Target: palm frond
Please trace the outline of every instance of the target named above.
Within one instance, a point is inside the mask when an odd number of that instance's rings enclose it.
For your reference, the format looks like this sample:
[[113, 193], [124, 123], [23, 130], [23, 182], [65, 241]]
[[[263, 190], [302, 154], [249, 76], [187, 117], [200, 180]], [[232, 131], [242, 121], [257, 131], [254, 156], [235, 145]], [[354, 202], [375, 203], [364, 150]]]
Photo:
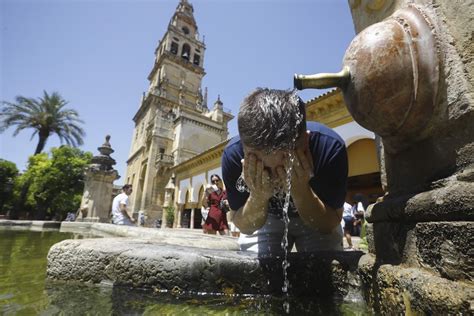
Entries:
[[38, 135], [46, 139], [52, 134], [56, 134], [62, 143], [64, 142], [75, 147], [83, 144], [84, 131], [79, 125], [85, 122], [79, 118], [78, 112], [73, 109], [66, 108], [68, 101], [64, 100], [58, 92], [49, 93], [43, 90], [43, 96], [37, 99], [22, 97], [24, 96], [17, 96], [14, 102], [3, 101], [0, 111], [0, 133], [11, 127], [15, 127], [13, 135], [16, 136], [21, 131], [25, 129], [32, 128], [34, 131], [31, 137]]

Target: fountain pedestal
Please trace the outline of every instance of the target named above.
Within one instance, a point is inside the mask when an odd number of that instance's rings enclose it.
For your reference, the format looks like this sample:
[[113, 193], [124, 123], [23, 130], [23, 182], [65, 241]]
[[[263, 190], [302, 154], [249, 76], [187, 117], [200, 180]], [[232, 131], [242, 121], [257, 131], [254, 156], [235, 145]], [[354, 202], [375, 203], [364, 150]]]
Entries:
[[[443, 1], [413, 1], [388, 1], [351, 1], [351, 9], [357, 32], [362, 31], [365, 27], [385, 19], [381, 24], [393, 20], [406, 30], [404, 41], [418, 40], [407, 44], [415, 51], [410, 51], [412, 63], [406, 69], [407, 79], [395, 85], [399, 96], [404, 94], [409, 97], [408, 103], [391, 101], [391, 108], [378, 108], [380, 97], [388, 98], [393, 91], [386, 85], [395, 83], [380, 81], [379, 86], [385, 86], [388, 95], [375, 95], [365, 104], [352, 103], [354, 115], [361, 125], [371, 125], [371, 129], [383, 137], [380, 146], [382, 181], [387, 193], [380, 201], [369, 207], [367, 214], [368, 225], [369, 253], [359, 261], [359, 271], [366, 288], [369, 301], [376, 311], [385, 314], [398, 314], [413, 310], [431, 314], [472, 313], [474, 293], [471, 246], [474, 238], [474, 93], [472, 81], [474, 75], [473, 46], [467, 44], [466, 31], [474, 29], [471, 7], [461, 1], [456, 1], [448, 4]], [[411, 20], [399, 12], [409, 6], [421, 19]], [[351, 79], [352, 84], [371, 79], [362, 77]], [[430, 46], [419, 44], [431, 36]], [[348, 51], [345, 58], [346, 62], [355, 56]], [[350, 103], [353, 96], [349, 93], [345, 97]], [[371, 56], [374, 62], [382, 56]], [[385, 65], [388, 60], [381, 60], [379, 65]], [[374, 65], [365, 61], [367, 68]]]
[[360, 272], [367, 291], [367, 297], [377, 313], [388, 314], [410, 313], [411, 309], [428, 314], [472, 314], [474, 303], [474, 277], [471, 245], [474, 239], [474, 49], [471, 32], [474, 28], [473, 7], [464, 1], [420, 0], [397, 0], [387, 1], [351, 0], [350, 4], [357, 35], [345, 53], [343, 71], [335, 74], [295, 75], [295, 85], [298, 89], [337, 87], [342, 88], [346, 105], [354, 118], [359, 124], [380, 136], [379, 151], [381, 163], [382, 182], [386, 195], [367, 210], [369, 252], [360, 262]]
[[109, 156], [114, 152], [109, 142], [111, 136], [107, 135], [105, 143], [100, 147], [98, 147], [100, 154], [92, 158], [92, 163], [85, 169], [85, 184], [83, 196], [76, 221], [91, 222], [109, 222], [112, 203], [113, 182], [120, 178], [117, 171], [112, 166], [117, 162]]

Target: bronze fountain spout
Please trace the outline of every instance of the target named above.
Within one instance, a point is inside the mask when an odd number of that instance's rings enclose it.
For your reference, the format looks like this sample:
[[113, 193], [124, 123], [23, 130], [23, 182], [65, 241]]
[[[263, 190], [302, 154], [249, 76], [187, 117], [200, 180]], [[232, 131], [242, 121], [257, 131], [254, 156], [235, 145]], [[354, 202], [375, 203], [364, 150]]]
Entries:
[[427, 13], [414, 4], [399, 10], [385, 20], [367, 27], [355, 37], [346, 51], [343, 62], [343, 69], [337, 73], [323, 73], [312, 75], [294, 75], [294, 87], [300, 89], [315, 88], [319, 89], [337, 87], [342, 90], [346, 106], [353, 117], [360, 125], [376, 133], [393, 144], [394, 151], [399, 144], [423, 138], [430, 134], [430, 127], [437, 112], [438, 93], [440, 77], [440, 54], [435, 25]]
[[337, 73], [322, 73], [311, 75], [304, 75], [294, 74], [294, 85], [298, 90], [309, 89], [322, 89], [336, 87], [343, 89], [346, 85], [350, 79], [350, 72], [347, 66]]

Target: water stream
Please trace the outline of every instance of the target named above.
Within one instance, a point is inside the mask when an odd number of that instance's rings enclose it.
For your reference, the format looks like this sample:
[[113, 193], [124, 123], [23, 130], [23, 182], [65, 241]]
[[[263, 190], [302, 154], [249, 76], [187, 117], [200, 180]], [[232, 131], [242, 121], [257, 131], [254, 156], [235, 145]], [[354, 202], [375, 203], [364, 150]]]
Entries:
[[[288, 290], [290, 286], [288, 277], [287, 270], [289, 266], [288, 257], [288, 232], [290, 219], [289, 218], [288, 211], [290, 204], [292, 181], [292, 177], [293, 165], [295, 157], [296, 141], [298, 137], [298, 127], [302, 120], [302, 115], [298, 110], [295, 125], [295, 130], [290, 147], [288, 150], [288, 159], [286, 169], [286, 185], [285, 200], [283, 208], [283, 219], [285, 226], [282, 243], [281, 245], [283, 250], [284, 254], [282, 265], [283, 271], [283, 282], [282, 291], [285, 295], [285, 300], [283, 304], [283, 308], [288, 315], [290, 312], [289, 295]], [[298, 96], [294, 95], [295, 98], [297, 98], [296, 103], [297, 105], [299, 101]]]
[[288, 233], [289, 221], [288, 210], [290, 202], [291, 182], [291, 175], [294, 157], [290, 151], [289, 155], [289, 163], [287, 169], [287, 189], [283, 211], [283, 219], [285, 226], [282, 243], [282, 247], [284, 254], [282, 265], [283, 271], [283, 282], [282, 291], [285, 295], [285, 300], [283, 304], [283, 308], [288, 315], [290, 311], [290, 306], [288, 298], [288, 290], [290, 285], [287, 273], [287, 270], [289, 266], [288, 257]]

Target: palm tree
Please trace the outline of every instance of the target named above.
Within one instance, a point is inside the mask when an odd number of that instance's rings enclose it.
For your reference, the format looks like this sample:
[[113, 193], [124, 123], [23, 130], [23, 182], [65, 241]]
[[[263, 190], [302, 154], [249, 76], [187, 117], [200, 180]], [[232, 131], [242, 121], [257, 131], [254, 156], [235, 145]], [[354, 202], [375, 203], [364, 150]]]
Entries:
[[[16, 136], [21, 131], [25, 129], [32, 128], [34, 131], [31, 138], [38, 134], [39, 139], [35, 150], [34, 155], [41, 153], [43, 150], [49, 137], [53, 134], [57, 134], [62, 144], [64, 141], [69, 145], [75, 146], [83, 144], [84, 131], [78, 124], [83, 122], [79, 117], [75, 110], [64, 108], [68, 103], [57, 92], [53, 92], [50, 96], [45, 90], [43, 97], [38, 99], [28, 98], [21, 96], [16, 96], [16, 103], [2, 102], [2, 107], [0, 111], [0, 133], [11, 127], [16, 127], [12, 136]], [[27, 180], [22, 188], [18, 203], [10, 215], [10, 218], [16, 219], [19, 211], [23, 209], [30, 184]]]
[[45, 146], [47, 139], [53, 134], [57, 134], [62, 144], [64, 141], [69, 145], [75, 146], [83, 144], [84, 131], [77, 123], [84, 123], [79, 118], [78, 114], [75, 110], [64, 108], [68, 103], [57, 92], [53, 92], [50, 96], [45, 90], [43, 97], [38, 99], [28, 98], [21, 96], [16, 96], [16, 103], [3, 102], [3, 106], [0, 112], [0, 132], [4, 132], [7, 128], [15, 126], [14, 136], [24, 129], [30, 128], [35, 129], [31, 137], [38, 135], [39, 139], [34, 155], [41, 153]]

